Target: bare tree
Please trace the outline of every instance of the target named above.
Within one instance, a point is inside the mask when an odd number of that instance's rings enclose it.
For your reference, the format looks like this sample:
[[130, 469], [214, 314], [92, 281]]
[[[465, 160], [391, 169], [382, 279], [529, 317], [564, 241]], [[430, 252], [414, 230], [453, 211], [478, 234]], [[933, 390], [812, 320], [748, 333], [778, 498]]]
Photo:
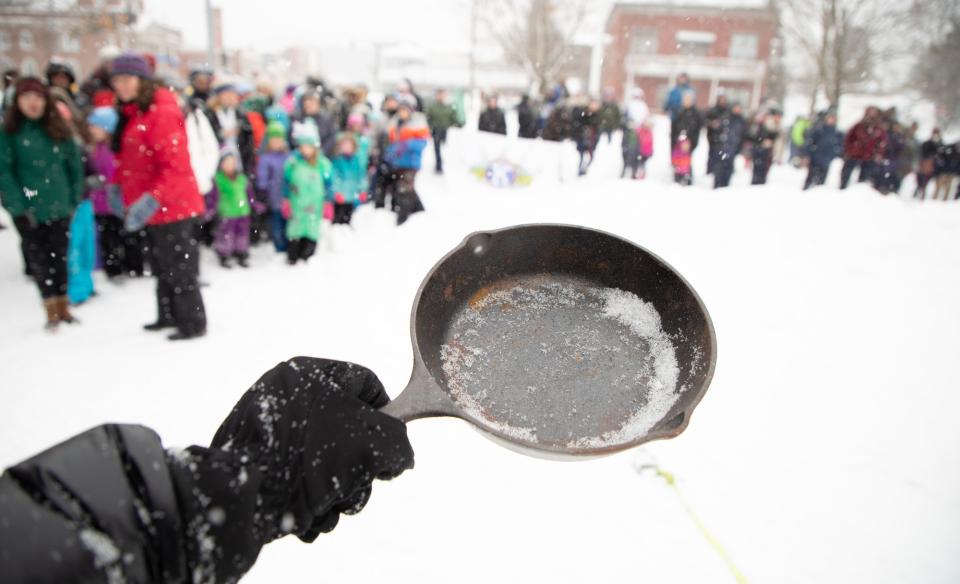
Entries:
[[811, 70], [811, 110], [818, 92], [822, 90], [831, 104], [836, 106], [843, 94], [870, 80], [875, 79], [877, 65], [887, 60], [907, 53], [910, 47], [898, 42], [897, 32], [905, 28], [904, 21], [910, 7], [893, 0], [777, 0], [784, 35], [805, 59]]
[[921, 93], [936, 104], [940, 121], [946, 126], [960, 123], [960, 93], [957, 86], [957, 79], [960, 79], [960, 17], [954, 17], [950, 22], [951, 28], [942, 39], [933, 43], [922, 55], [914, 72], [913, 79], [920, 89]]
[[524, 68], [532, 81], [542, 90], [558, 80], [572, 54], [573, 40], [579, 31], [587, 12], [588, 0], [487, 0], [482, 2], [478, 15], [488, 32], [500, 47], [508, 61]]

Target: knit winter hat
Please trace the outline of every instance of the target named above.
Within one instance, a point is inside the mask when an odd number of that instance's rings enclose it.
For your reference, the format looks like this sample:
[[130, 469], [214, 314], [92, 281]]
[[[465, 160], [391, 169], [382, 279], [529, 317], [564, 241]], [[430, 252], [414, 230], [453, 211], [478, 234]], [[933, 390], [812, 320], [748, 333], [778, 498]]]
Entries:
[[117, 111], [111, 107], [97, 107], [91, 112], [87, 118], [88, 125], [93, 126], [100, 127], [109, 134], [113, 134], [118, 124], [119, 117]]
[[221, 149], [219, 155], [219, 163], [222, 163], [224, 159], [230, 157], [234, 157], [238, 162], [240, 158], [239, 151], [234, 147], [230, 146], [226, 146]]
[[319, 147], [321, 142], [318, 129], [315, 123], [309, 121], [305, 123], [294, 123], [293, 135], [295, 143], [299, 146], [304, 145], [310, 145], [315, 147]]
[[26, 93], [31, 92], [37, 93], [45, 98], [49, 98], [49, 90], [47, 86], [43, 81], [36, 77], [24, 77], [19, 79], [15, 86], [15, 96], [18, 97]]
[[273, 138], [286, 138], [286, 130], [284, 126], [281, 122], [277, 121], [272, 121], [268, 123], [266, 130], [266, 135], [268, 139]]
[[111, 65], [110, 72], [111, 76], [124, 75], [130, 75], [142, 78], [150, 78], [152, 75], [150, 66], [147, 60], [141, 55], [134, 53], [126, 53], [114, 59]]

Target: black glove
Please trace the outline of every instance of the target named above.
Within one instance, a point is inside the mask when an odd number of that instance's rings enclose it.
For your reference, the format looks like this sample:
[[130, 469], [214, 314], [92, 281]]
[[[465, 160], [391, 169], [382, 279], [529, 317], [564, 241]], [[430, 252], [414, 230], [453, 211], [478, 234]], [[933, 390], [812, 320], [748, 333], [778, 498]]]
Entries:
[[335, 527], [341, 513], [352, 514], [359, 512], [369, 500], [373, 479], [390, 480], [413, 466], [414, 457], [403, 422], [375, 410], [390, 401], [381, 383], [370, 370], [354, 364], [306, 357], [297, 357], [279, 365], [262, 376], [241, 399], [216, 433], [211, 447], [248, 456], [260, 470], [262, 481], [260, 488], [263, 543], [292, 532], [307, 543]]

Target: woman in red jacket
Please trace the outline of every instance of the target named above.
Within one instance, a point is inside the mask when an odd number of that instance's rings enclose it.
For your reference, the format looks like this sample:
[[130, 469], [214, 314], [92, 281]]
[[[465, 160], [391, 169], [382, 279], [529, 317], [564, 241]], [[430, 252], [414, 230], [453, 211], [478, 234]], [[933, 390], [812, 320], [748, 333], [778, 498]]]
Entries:
[[126, 54], [114, 59], [111, 69], [111, 81], [119, 103], [120, 122], [114, 137], [114, 149], [117, 153], [117, 167], [114, 179], [119, 186], [127, 213], [125, 230], [131, 232], [146, 228], [150, 249], [150, 264], [157, 281], [158, 320], [144, 327], [149, 331], [177, 328], [170, 340], [182, 340], [203, 336], [206, 331], [206, 317], [198, 283], [199, 265], [198, 242], [195, 235], [198, 218], [206, 210], [190, 162], [183, 116], [173, 93], [153, 81], [151, 67], [141, 55]]

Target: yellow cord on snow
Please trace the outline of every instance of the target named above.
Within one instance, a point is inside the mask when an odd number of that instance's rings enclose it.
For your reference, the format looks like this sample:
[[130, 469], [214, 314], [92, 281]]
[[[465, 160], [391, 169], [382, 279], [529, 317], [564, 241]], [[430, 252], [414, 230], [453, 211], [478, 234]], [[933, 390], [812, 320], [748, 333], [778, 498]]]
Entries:
[[703, 522], [700, 518], [694, 511], [678, 486], [674, 475], [658, 466], [654, 466], [657, 475], [665, 480], [666, 484], [672, 488], [689, 516], [699, 531], [724, 562], [736, 580], [737, 584], [749, 584], [743, 573], [739, 570], [726, 550], [713, 534], [708, 530]]

